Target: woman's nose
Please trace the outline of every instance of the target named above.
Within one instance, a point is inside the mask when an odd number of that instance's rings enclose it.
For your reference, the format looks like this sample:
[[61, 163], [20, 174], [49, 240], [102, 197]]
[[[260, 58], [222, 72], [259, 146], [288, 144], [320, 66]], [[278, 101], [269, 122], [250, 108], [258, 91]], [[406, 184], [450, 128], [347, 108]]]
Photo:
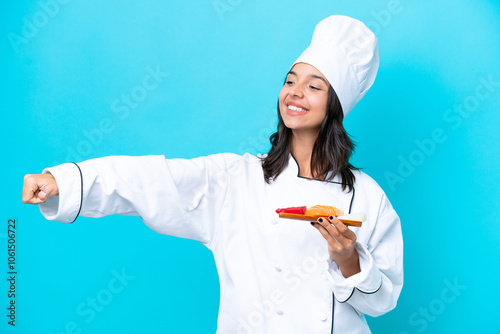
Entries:
[[290, 95], [292, 96], [296, 96], [301, 97], [303, 94], [303, 90], [301, 86], [299, 85], [295, 85], [293, 86], [292, 86], [289, 92]]

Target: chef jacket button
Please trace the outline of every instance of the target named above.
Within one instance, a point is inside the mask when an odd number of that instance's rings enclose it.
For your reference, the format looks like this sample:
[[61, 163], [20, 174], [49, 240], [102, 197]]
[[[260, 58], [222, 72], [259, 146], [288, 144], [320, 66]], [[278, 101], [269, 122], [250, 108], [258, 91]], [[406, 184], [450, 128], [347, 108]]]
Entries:
[[276, 271], [280, 272], [283, 270], [278, 266], [276, 266], [274, 267]]
[[320, 315], [320, 320], [324, 322], [328, 319], [327, 315], [323, 313], [323, 314]]
[[284, 314], [283, 310], [279, 309], [275, 312], [279, 315], [283, 315]]
[[278, 223], [278, 221], [277, 220], [273, 220], [271, 223], [274, 225]]

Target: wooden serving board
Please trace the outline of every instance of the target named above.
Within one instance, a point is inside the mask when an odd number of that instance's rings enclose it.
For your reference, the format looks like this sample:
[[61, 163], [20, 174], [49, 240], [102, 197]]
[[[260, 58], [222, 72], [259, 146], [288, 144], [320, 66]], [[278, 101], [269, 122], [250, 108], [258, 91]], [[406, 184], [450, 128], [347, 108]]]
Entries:
[[[318, 218], [322, 217], [326, 219], [328, 218], [326, 216], [316, 215], [306, 215], [287, 213], [279, 213], [279, 217], [282, 218], [294, 219], [312, 221], [316, 222]], [[341, 222], [348, 226], [352, 226], [359, 227], [362, 225], [362, 221], [354, 220], [344, 219], [341, 217], [337, 217]]]

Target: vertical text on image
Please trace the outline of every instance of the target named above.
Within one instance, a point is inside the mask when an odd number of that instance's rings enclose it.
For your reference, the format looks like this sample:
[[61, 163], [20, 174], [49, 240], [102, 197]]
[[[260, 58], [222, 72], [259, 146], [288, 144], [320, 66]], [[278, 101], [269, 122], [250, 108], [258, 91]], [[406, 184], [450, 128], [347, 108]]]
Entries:
[[7, 274], [8, 289], [7, 293], [8, 301], [7, 312], [8, 324], [12, 326], [16, 326], [16, 296], [17, 290], [16, 286], [17, 280], [17, 271], [16, 254], [18, 250], [16, 248], [16, 219], [9, 219], [7, 226]]

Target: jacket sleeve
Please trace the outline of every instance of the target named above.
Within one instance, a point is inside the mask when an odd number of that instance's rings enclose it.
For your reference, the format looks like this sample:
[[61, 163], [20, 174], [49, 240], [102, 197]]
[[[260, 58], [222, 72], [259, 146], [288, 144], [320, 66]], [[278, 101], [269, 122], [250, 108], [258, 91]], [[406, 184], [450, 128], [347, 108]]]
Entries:
[[403, 283], [403, 245], [400, 220], [385, 195], [383, 197], [381, 214], [377, 220], [369, 241], [365, 244], [357, 241], [355, 245], [360, 261], [361, 272], [350, 277], [344, 278], [337, 264], [329, 258], [327, 262], [329, 276], [334, 294], [338, 302], [350, 304], [356, 311], [375, 317], [381, 315], [393, 309], [396, 305]]
[[59, 195], [51, 198], [47, 202], [39, 205], [41, 212], [47, 219], [71, 224], [80, 215], [86, 217], [101, 217], [112, 214], [139, 216], [151, 228], [159, 233], [197, 240], [206, 245], [212, 240], [221, 208], [224, 202], [228, 184], [225, 160], [222, 154], [193, 159], [166, 159], [162, 156], [146, 156], [140, 157], [114, 156], [88, 160], [78, 164], [70, 163], [46, 169], [42, 173], [51, 173], [55, 178], [59, 188]]

